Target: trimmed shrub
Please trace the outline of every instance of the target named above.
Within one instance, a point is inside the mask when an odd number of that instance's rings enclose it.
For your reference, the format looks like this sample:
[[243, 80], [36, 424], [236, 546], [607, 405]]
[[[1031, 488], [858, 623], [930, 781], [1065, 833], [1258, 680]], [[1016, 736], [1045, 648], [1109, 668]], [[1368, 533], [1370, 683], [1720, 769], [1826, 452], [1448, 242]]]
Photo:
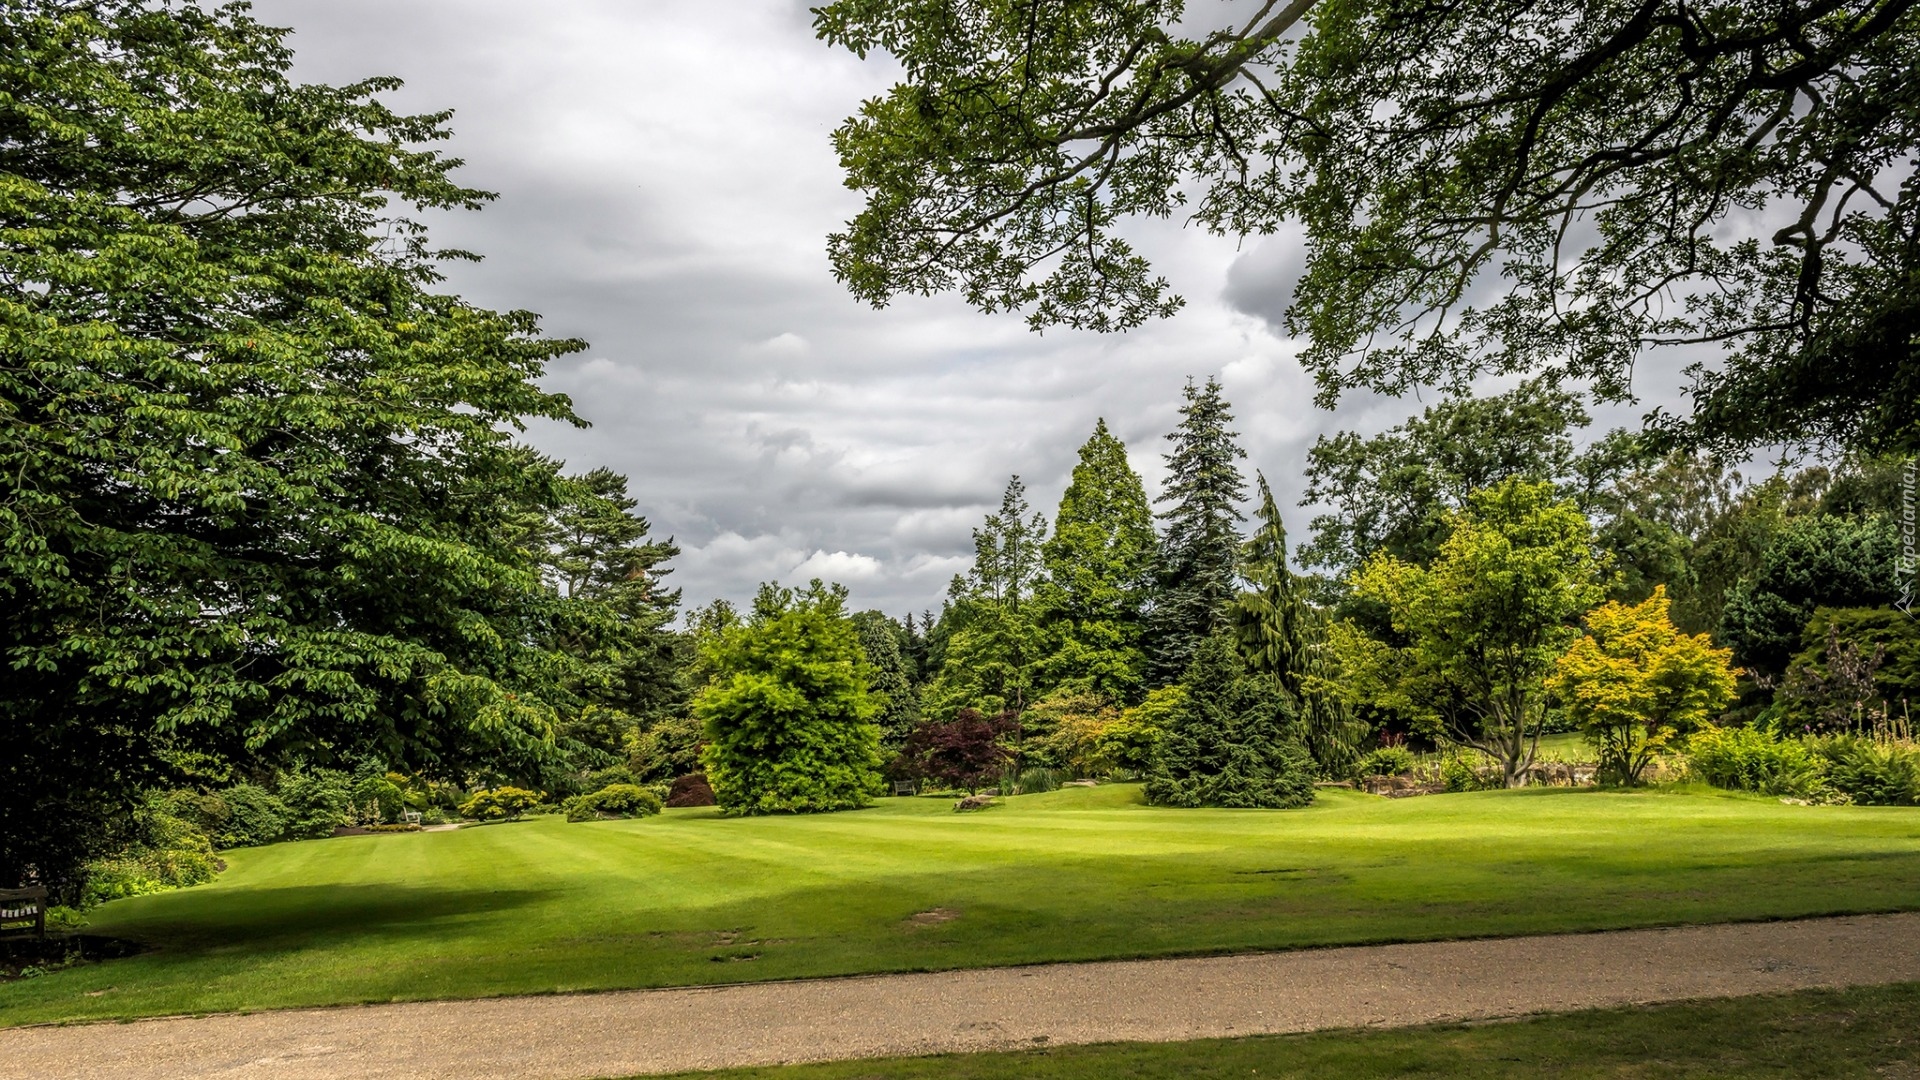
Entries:
[[1817, 751], [1826, 764], [1826, 779], [1829, 786], [1858, 805], [1889, 806], [1920, 806], [1920, 747], [1893, 743], [1883, 743], [1853, 735], [1841, 735], [1818, 742]]
[[289, 809], [275, 794], [257, 785], [243, 782], [225, 790], [220, 794], [230, 813], [225, 826], [213, 836], [216, 845], [223, 848], [254, 846], [278, 842], [287, 835], [289, 820]]
[[1687, 743], [1686, 758], [1689, 771], [1695, 777], [1714, 786], [1771, 795], [1809, 797], [1817, 792], [1822, 783], [1823, 761], [1804, 741], [1782, 740], [1755, 728], [1708, 727], [1694, 734]]
[[511, 786], [479, 790], [458, 808], [464, 817], [483, 821], [500, 821], [516, 819], [540, 805], [542, 796], [535, 792]]
[[678, 777], [672, 781], [665, 804], [669, 808], [704, 807], [717, 805], [714, 793], [704, 774], [695, 772]]
[[659, 813], [663, 804], [655, 794], [639, 786], [631, 784], [612, 784], [590, 794], [576, 796], [566, 799], [562, 807], [569, 822], [591, 821], [603, 815], [623, 817], [643, 817]]

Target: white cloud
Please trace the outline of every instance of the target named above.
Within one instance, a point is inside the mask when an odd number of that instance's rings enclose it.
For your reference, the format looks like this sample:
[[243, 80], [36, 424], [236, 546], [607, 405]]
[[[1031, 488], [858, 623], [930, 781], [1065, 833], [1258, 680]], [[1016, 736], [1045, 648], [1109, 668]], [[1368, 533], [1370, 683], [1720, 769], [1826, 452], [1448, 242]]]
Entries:
[[1030, 334], [1018, 316], [982, 317], [952, 297], [902, 298], [880, 312], [853, 301], [827, 269], [823, 238], [858, 210], [858, 196], [843, 187], [827, 134], [895, 75], [883, 61], [862, 62], [813, 40], [805, 4], [787, 0], [574, 0], [560, 9], [512, 0], [257, 0], [262, 21], [295, 27], [296, 77], [334, 82], [392, 73], [409, 82], [392, 103], [416, 111], [456, 108], [449, 152], [467, 160], [461, 179], [502, 194], [485, 212], [437, 218], [436, 239], [487, 255], [484, 264], [449, 266], [449, 285], [478, 304], [542, 311], [549, 333], [588, 339], [592, 352], [555, 364], [545, 385], [570, 395], [591, 429], [535, 423], [529, 437], [578, 468], [620, 469], [658, 533], [682, 544], [673, 579], [694, 605], [718, 596], [746, 601], [759, 581], [834, 576], [855, 587], [855, 602], [901, 613], [935, 604], [971, 552], [970, 531], [994, 507], [1009, 473], [1024, 477], [1034, 506], [1051, 516], [1082, 441], [1103, 416], [1157, 494], [1161, 453], [1186, 377], [1221, 373], [1249, 454], [1285, 498], [1297, 498], [1305, 451], [1317, 432], [1350, 425], [1377, 431], [1419, 404], [1357, 400], [1337, 418], [1312, 408], [1312, 384], [1274, 327], [1300, 258], [1295, 235], [1237, 244], [1168, 222], [1143, 222], [1131, 236], [1190, 301], [1180, 316], [1126, 335]]

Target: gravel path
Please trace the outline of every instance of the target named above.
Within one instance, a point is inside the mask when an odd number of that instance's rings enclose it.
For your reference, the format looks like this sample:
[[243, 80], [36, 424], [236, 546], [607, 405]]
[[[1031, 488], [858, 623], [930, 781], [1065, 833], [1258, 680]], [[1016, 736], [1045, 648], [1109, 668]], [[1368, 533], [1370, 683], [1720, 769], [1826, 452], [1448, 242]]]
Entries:
[[1055, 965], [701, 988], [365, 1006], [0, 1031], [0, 1059], [5, 1075], [36, 1078], [263, 1078], [301, 1080], [338, 1077], [589, 1078], [729, 1066], [1122, 1040], [1158, 1041], [1361, 1026], [1392, 1026], [1695, 998], [1920, 980], [1920, 913], [1542, 937], [1374, 946], [1207, 958]]

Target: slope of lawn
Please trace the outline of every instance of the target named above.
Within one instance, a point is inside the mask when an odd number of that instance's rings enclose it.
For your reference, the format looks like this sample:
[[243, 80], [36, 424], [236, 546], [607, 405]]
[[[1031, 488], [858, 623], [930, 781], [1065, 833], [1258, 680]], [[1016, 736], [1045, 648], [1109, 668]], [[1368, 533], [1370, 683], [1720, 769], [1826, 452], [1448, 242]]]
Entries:
[[683, 1080], [1066, 1080], [1219, 1080], [1256, 1076], [1268, 1080], [1319, 1080], [1533, 1078], [1708, 1077], [1771, 1080], [1854, 1077], [1870, 1080], [1920, 1076], [1920, 1040], [1914, 1037], [1913, 1018], [1920, 1007], [1920, 983], [1837, 991], [1820, 991], [1542, 1016], [1512, 1022], [1167, 1043], [1104, 1044], [1013, 1052], [865, 1061], [680, 1074]]
[[1013, 798], [985, 812], [955, 815], [946, 799], [890, 799], [869, 810], [809, 817], [725, 819], [710, 810], [674, 811], [650, 820], [572, 824], [553, 817], [456, 831], [352, 837], [229, 852], [230, 869], [211, 885], [107, 904], [93, 912], [90, 932], [148, 942], [143, 955], [0, 985], [0, 1024], [317, 1004], [740, 981], [883, 971], [1560, 931], [1920, 908], [1920, 810], [1786, 806], [1776, 800], [1684, 789], [1623, 793], [1558, 788], [1388, 800], [1333, 790], [1306, 811], [1212, 811], [1145, 808], [1132, 784]]

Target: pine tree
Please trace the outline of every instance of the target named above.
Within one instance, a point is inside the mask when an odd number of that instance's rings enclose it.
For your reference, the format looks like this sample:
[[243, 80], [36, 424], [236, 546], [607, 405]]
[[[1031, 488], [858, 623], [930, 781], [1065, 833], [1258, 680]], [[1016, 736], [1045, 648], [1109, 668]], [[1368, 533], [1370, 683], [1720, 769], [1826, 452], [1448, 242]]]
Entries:
[[1200, 643], [1184, 679], [1185, 694], [1154, 748], [1145, 786], [1146, 799], [1152, 804], [1184, 807], [1287, 808], [1304, 806], [1314, 801], [1313, 764], [1300, 739], [1294, 701], [1275, 676], [1251, 672], [1230, 635], [1217, 634]]
[[1236, 593], [1236, 573], [1240, 542], [1235, 523], [1245, 520], [1235, 505], [1244, 497], [1244, 482], [1235, 461], [1246, 456], [1229, 425], [1233, 419], [1216, 378], [1199, 388], [1187, 383], [1180, 427], [1167, 436], [1174, 448], [1165, 455], [1170, 481], [1159, 501], [1171, 505], [1159, 515], [1166, 523], [1158, 553], [1155, 591], [1148, 620], [1152, 681], [1161, 686], [1180, 678], [1199, 643], [1226, 625], [1228, 605]]
[[1116, 702], [1134, 702], [1144, 690], [1143, 611], [1150, 583], [1156, 543], [1149, 504], [1139, 475], [1128, 464], [1124, 443], [1111, 435], [1102, 419], [1079, 452], [1079, 459], [1056, 516], [1053, 535], [1043, 546], [1042, 560], [1046, 575], [1035, 596], [1047, 656], [1041, 662], [1040, 680], [1045, 686], [1092, 692]]
[[1244, 576], [1251, 588], [1237, 595], [1231, 609], [1236, 641], [1252, 672], [1274, 676], [1296, 702], [1308, 750], [1323, 769], [1336, 770], [1351, 759], [1366, 727], [1352, 719], [1338, 699], [1325, 692], [1324, 623], [1321, 614], [1308, 604], [1289, 566], [1285, 526], [1265, 476], [1257, 474], [1260, 526], [1243, 551]]

